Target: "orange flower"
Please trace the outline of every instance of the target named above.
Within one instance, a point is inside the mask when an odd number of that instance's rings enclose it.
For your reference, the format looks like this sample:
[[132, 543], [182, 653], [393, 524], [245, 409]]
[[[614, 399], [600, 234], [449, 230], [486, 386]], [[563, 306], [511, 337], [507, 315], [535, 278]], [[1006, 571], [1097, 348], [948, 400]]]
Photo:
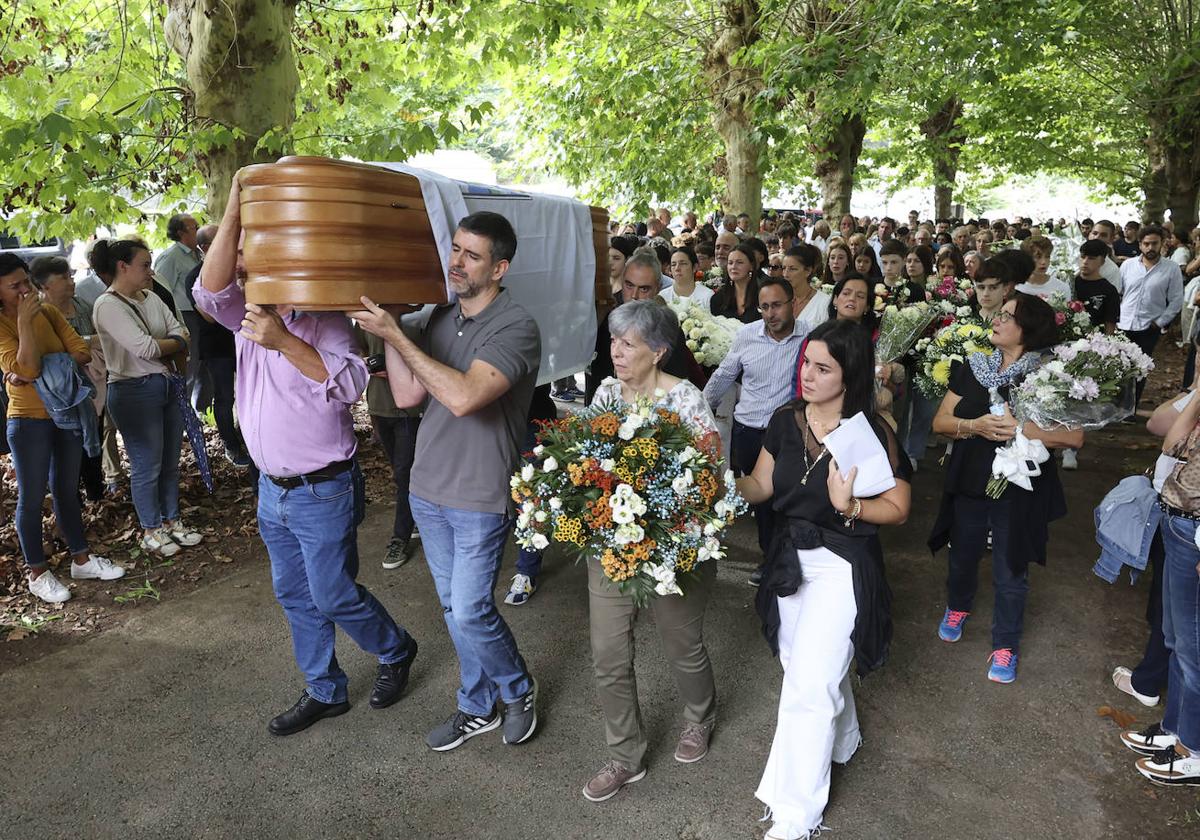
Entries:
[[611, 412], [605, 412], [591, 419], [590, 425], [593, 433], [610, 437], [616, 435], [620, 425], [619, 420], [615, 414]]
[[678, 425], [681, 421], [680, 415], [676, 412], [661, 408], [660, 408], [655, 411], [661, 419], [668, 423]]

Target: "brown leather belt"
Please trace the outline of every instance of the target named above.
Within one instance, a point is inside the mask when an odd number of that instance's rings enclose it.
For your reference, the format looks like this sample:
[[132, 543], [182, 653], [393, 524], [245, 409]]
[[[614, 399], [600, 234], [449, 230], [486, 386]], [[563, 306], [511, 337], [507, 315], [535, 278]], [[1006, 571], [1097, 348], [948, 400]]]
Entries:
[[284, 476], [280, 477], [268, 475], [266, 476], [271, 482], [284, 489], [294, 489], [303, 485], [320, 483], [336, 479], [353, 467], [353, 460], [345, 460], [330, 464], [324, 467], [306, 474], [297, 476]]

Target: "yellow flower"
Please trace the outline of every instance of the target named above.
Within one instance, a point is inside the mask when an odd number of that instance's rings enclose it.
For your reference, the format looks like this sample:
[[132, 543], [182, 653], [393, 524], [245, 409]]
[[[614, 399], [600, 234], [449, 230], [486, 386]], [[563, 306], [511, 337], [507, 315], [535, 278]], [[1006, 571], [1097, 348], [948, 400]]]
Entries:
[[951, 363], [951, 359], [943, 359], [935, 363], [931, 375], [934, 381], [940, 385], [948, 385], [950, 376]]
[[970, 338], [978, 335], [981, 329], [975, 325], [969, 324], [962, 324], [955, 331], [958, 337], [963, 338]]

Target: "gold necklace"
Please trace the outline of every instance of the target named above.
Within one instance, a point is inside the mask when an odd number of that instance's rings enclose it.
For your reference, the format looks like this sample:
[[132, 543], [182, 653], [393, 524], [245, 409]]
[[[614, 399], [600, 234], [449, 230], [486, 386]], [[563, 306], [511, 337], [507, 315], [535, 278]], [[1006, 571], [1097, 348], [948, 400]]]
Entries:
[[801, 485], [806, 485], [810, 475], [827, 453], [827, 447], [822, 443], [820, 451], [815, 458], [810, 461], [808, 447], [808, 440], [809, 422], [806, 409], [805, 416], [805, 426], [803, 438], [803, 450], [806, 469], [800, 481]]

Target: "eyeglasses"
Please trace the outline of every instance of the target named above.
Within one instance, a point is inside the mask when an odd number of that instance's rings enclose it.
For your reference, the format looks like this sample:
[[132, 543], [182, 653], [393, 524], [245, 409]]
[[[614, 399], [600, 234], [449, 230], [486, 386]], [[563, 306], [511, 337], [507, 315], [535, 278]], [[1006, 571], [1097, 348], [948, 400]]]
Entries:
[[791, 301], [786, 301], [782, 302], [763, 303], [758, 306], [758, 310], [762, 313], [769, 312], [778, 309], [783, 309], [791, 305]]
[[994, 316], [993, 320], [1002, 323], [1004, 323], [1015, 320], [1015, 315], [1011, 312], [1004, 310], [1002, 310]]

